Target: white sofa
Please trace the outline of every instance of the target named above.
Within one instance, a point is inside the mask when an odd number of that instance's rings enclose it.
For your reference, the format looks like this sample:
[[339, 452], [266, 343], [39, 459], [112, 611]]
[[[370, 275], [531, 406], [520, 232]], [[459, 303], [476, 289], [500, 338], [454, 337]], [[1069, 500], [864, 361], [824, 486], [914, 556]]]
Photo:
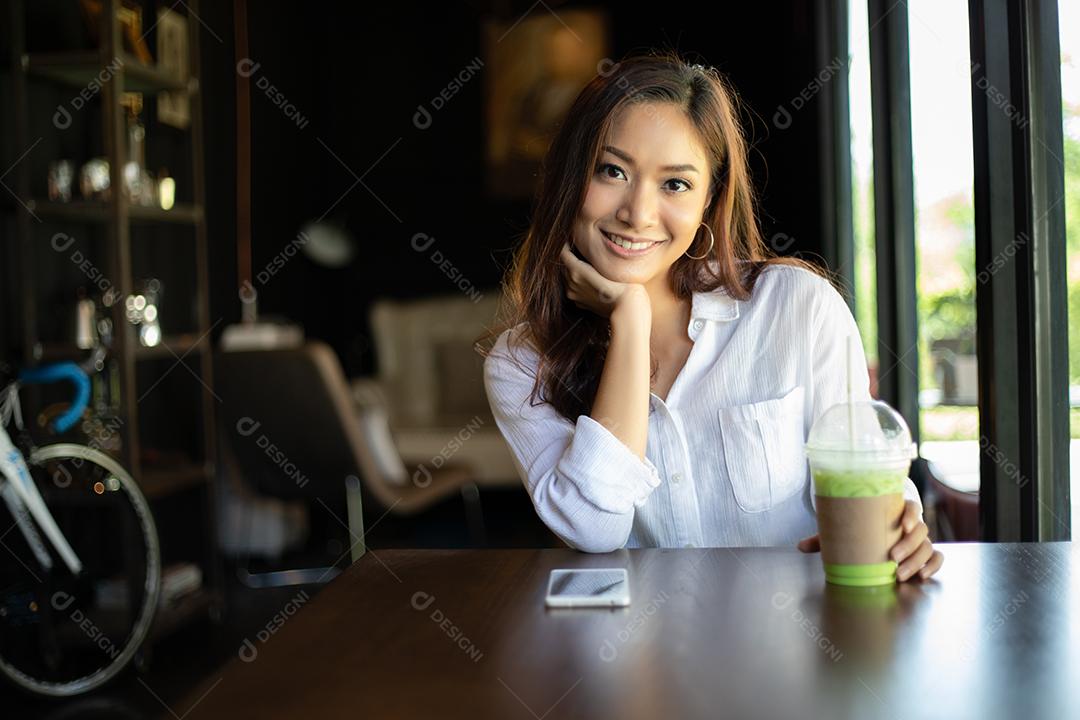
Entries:
[[[382, 300], [375, 303], [370, 314], [378, 365], [377, 376], [352, 380], [353, 396], [359, 411], [367, 417], [373, 441], [393, 444], [406, 465], [435, 467], [450, 462], [468, 467], [476, 484], [513, 486], [521, 484], [510, 451], [494, 422], [483, 386], [483, 359], [474, 344], [494, 323], [499, 299], [499, 290], [489, 290], [476, 301], [460, 294], [409, 301]], [[390, 434], [378, 431], [380, 407]], [[387, 447], [386, 457], [394, 453]]]

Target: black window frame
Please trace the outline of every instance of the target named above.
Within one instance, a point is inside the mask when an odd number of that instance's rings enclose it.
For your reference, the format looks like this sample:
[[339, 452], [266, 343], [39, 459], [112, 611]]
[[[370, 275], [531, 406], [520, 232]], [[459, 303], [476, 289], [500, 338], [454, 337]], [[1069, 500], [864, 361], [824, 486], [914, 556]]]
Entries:
[[[1042, 541], [1071, 539], [1069, 451], [1070, 447], [1066, 263], [1062, 109], [1057, 3], [1053, 0], [969, 0], [974, 177], [977, 333], [980, 439], [980, 538], [985, 541]], [[918, 331], [909, 57], [908, 8], [903, 0], [867, 0], [871, 75], [879, 375], [879, 396], [897, 408], [908, 422], [917, 443], [919, 434]], [[824, 143], [836, 156], [821, 165], [831, 177], [823, 186], [823, 233], [826, 259], [854, 289], [852, 216], [850, 178], [849, 100], [845, 83], [833, 83], [822, 117]], [[848, 7], [841, 0], [827, 0], [818, 16], [819, 59], [847, 52]], [[926, 462], [918, 460], [911, 474], [918, 479]]]
[[1057, 2], [1020, 0], [970, 0], [969, 11], [972, 70], [972, 108], [975, 174], [976, 267], [982, 278], [977, 284], [980, 430], [980, 528], [983, 539], [993, 541], [1042, 541], [1071, 539], [1069, 456], [1068, 356], [1062, 107]]

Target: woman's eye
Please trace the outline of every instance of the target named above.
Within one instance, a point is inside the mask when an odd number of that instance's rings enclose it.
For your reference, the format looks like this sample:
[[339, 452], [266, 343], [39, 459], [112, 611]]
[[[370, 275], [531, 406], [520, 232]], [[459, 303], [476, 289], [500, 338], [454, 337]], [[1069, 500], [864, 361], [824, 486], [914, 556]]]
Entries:
[[[604, 163], [598, 166], [598, 173], [609, 179], [613, 179], [626, 180], [625, 172], [619, 167], [610, 163]], [[687, 192], [693, 188], [688, 181], [678, 178], [672, 178], [664, 183], [663, 187], [670, 192], [678, 193]]]
[[615, 165], [608, 163], [604, 163], [599, 166], [598, 171], [607, 178], [616, 179], [625, 179], [622, 169]]

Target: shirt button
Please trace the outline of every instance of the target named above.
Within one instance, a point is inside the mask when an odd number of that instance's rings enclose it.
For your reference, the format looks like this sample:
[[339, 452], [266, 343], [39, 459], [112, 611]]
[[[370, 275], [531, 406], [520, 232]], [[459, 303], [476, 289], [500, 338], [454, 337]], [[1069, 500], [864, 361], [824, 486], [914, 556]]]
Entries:
[[671, 477], [671, 481], [676, 484], [677, 484], [681, 481], [682, 477], [680, 473], [674, 473]]
[[694, 321], [693, 326], [695, 330], [700, 331], [703, 329], [705, 324], [703, 320], [699, 319]]

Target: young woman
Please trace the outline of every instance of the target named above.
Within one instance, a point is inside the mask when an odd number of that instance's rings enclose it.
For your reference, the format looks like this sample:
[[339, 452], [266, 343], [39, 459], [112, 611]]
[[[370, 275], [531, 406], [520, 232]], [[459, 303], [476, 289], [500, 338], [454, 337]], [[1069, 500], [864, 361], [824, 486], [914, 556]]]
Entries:
[[[829, 282], [805, 263], [767, 256], [757, 222], [736, 96], [715, 71], [668, 55], [636, 57], [602, 70], [577, 97], [548, 154], [531, 227], [504, 282], [512, 318], [485, 360], [485, 384], [496, 422], [508, 442], [538, 514], [552, 531], [573, 547], [594, 553], [625, 547], [763, 546], [796, 544], [805, 552], [818, 550], [812, 491], [803, 446], [813, 421], [846, 395], [844, 347], [859, 332], [845, 302]], [[900, 580], [929, 577], [942, 565], [942, 555], [931, 547], [917, 491], [909, 479], [901, 540], [892, 549]], [[869, 398], [868, 372], [860, 349], [855, 386], [858, 398]]]

